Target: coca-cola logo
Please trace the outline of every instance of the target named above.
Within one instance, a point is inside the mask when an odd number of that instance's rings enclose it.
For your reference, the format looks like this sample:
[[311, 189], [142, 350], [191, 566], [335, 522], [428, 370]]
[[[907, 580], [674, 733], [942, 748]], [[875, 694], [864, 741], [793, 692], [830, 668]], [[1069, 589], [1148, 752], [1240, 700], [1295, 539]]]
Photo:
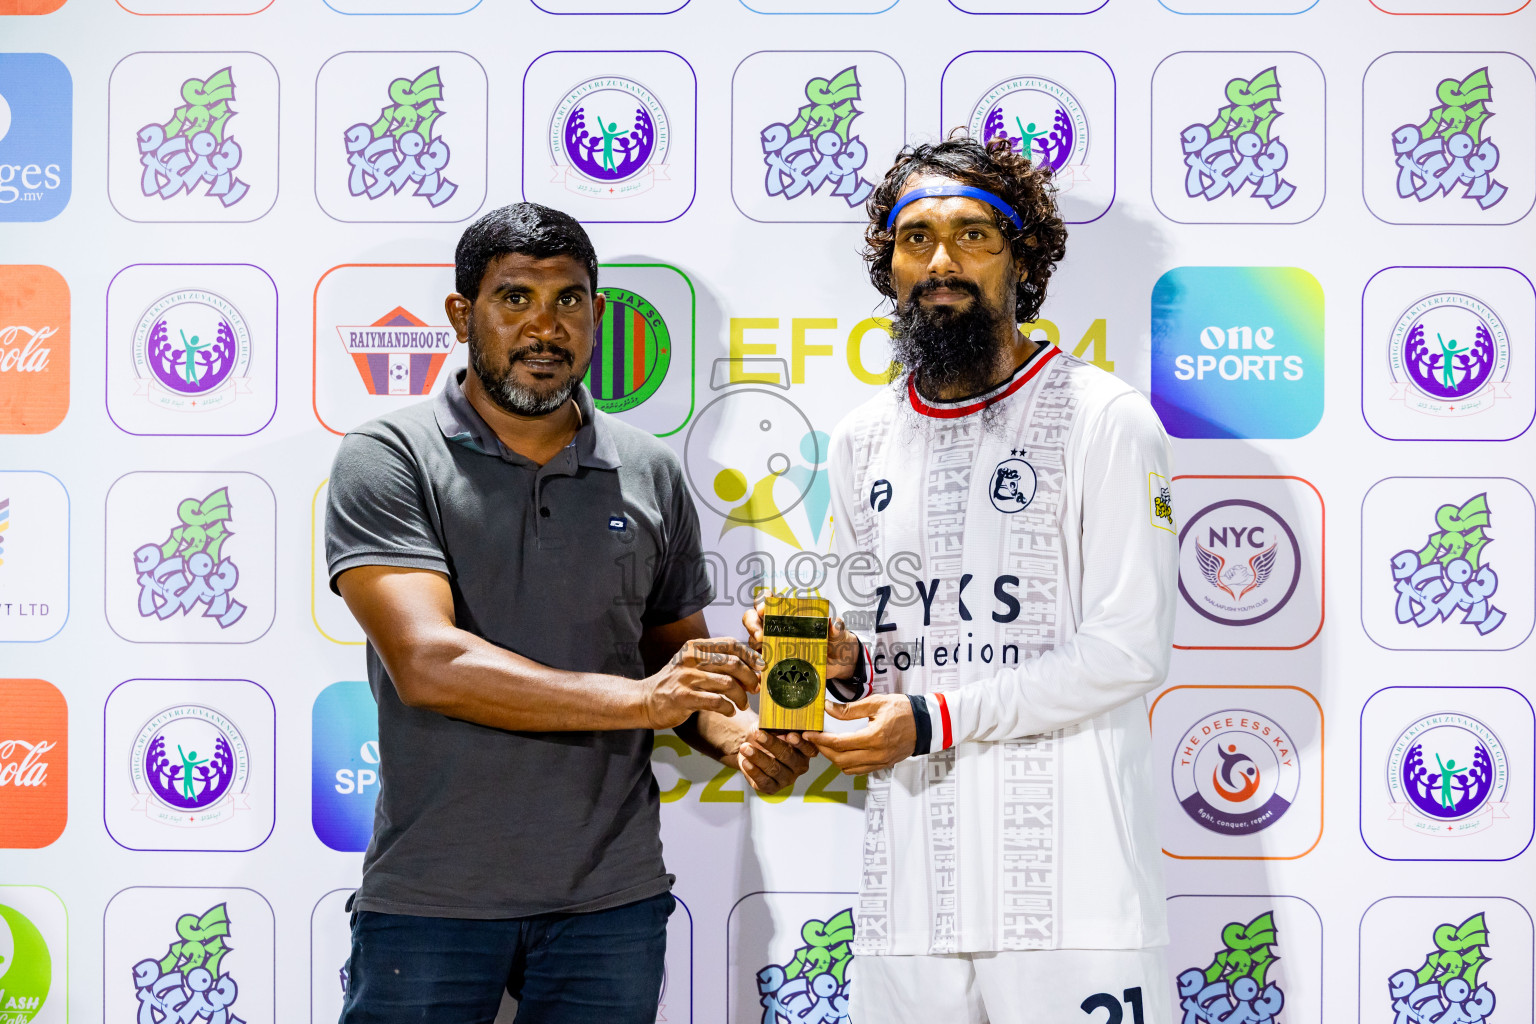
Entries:
[[51, 349], [43, 344], [57, 332], [57, 328], [49, 326], [35, 328], [19, 325], [0, 326], [0, 372], [43, 372], [47, 370]]
[[55, 747], [55, 743], [44, 740], [33, 743], [18, 739], [0, 741], [0, 787], [11, 785], [29, 787], [45, 785], [49, 763], [40, 759]]

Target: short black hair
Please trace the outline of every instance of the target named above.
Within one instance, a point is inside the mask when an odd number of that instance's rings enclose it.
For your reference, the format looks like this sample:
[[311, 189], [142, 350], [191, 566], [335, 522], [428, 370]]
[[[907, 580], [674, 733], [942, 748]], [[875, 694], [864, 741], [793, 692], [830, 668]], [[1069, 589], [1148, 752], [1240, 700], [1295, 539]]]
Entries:
[[1016, 229], [1000, 212], [993, 210], [995, 222], [1027, 275], [1018, 288], [1014, 313], [1017, 323], [1036, 320], [1053, 270], [1064, 257], [1067, 233], [1056, 203], [1054, 185], [1048, 165], [1037, 166], [1016, 151], [1002, 137], [983, 144], [959, 128], [939, 143], [914, 145], [903, 148], [865, 205], [870, 221], [866, 229], [864, 255], [872, 284], [885, 298], [898, 301], [890, 278], [895, 236], [885, 225], [910, 176], [925, 173], [943, 176], [994, 193], [1012, 205], [1024, 224], [1023, 230]]
[[585, 265], [593, 294], [597, 293], [598, 265], [595, 250], [586, 232], [576, 219], [560, 211], [536, 203], [523, 202], [508, 205], [487, 213], [466, 228], [457, 245], [455, 257], [455, 288], [459, 294], [472, 301], [476, 300], [486, 269], [495, 258], [510, 253], [522, 254], [538, 259], [566, 255]]

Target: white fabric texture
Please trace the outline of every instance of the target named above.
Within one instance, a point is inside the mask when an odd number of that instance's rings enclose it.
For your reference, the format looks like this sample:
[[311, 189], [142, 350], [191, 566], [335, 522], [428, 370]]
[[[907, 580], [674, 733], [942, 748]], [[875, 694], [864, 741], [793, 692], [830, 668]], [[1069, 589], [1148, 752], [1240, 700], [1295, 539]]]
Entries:
[[855, 1024], [1083, 1024], [1172, 1024], [1172, 998], [1166, 977], [1163, 950], [1089, 950], [1065, 949], [923, 956], [856, 957], [851, 969], [849, 1020]]
[[931, 954], [1055, 948], [1138, 949], [1167, 942], [1160, 850], [1153, 822], [1149, 726], [1143, 695], [1161, 683], [1168, 665], [1177, 575], [1177, 542], [1167, 492], [1170, 446], [1148, 402], [1128, 384], [1047, 345], [989, 394], [957, 403], [930, 402], [891, 390], [857, 408], [834, 431], [829, 463], [838, 565], [856, 556], [877, 567], [873, 575], [844, 574], [846, 619], [872, 656], [874, 692], [943, 693], [933, 719], [933, 752], [870, 777], [855, 949], [858, 954]]

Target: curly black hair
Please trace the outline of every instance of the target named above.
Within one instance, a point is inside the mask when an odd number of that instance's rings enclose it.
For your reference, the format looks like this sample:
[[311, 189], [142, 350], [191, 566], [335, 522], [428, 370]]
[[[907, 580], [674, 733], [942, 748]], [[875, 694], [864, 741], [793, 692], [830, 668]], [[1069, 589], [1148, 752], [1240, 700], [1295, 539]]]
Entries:
[[957, 128], [945, 141], [910, 146], [904, 147], [865, 204], [870, 221], [865, 233], [864, 257], [872, 284], [885, 298], [898, 301], [890, 276], [895, 234], [885, 229], [887, 220], [912, 174], [938, 174], [996, 194], [1012, 205], [1025, 225], [1022, 231], [994, 209], [996, 224], [1010, 244], [1015, 261], [1025, 272], [1016, 294], [1015, 318], [1018, 323], [1037, 319], [1050, 276], [1065, 253], [1066, 230], [1058, 209], [1049, 166], [1036, 167], [1003, 137], [984, 144]]

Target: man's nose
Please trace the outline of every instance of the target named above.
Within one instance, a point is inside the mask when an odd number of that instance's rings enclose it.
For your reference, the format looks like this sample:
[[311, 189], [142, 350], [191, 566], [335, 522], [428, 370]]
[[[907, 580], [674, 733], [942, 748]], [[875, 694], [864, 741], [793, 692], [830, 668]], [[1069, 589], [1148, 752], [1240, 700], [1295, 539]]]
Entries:
[[947, 244], [942, 241], [937, 241], [927, 268], [930, 276], [950, 276], [960, 272], [960, 266], [950, 253]]
[[558, 333], [558, 320], [553, 306], [546, 304], [536, 304], [534, 309], [525, 327], [526, 334], [543, 339], [555, 337]]

